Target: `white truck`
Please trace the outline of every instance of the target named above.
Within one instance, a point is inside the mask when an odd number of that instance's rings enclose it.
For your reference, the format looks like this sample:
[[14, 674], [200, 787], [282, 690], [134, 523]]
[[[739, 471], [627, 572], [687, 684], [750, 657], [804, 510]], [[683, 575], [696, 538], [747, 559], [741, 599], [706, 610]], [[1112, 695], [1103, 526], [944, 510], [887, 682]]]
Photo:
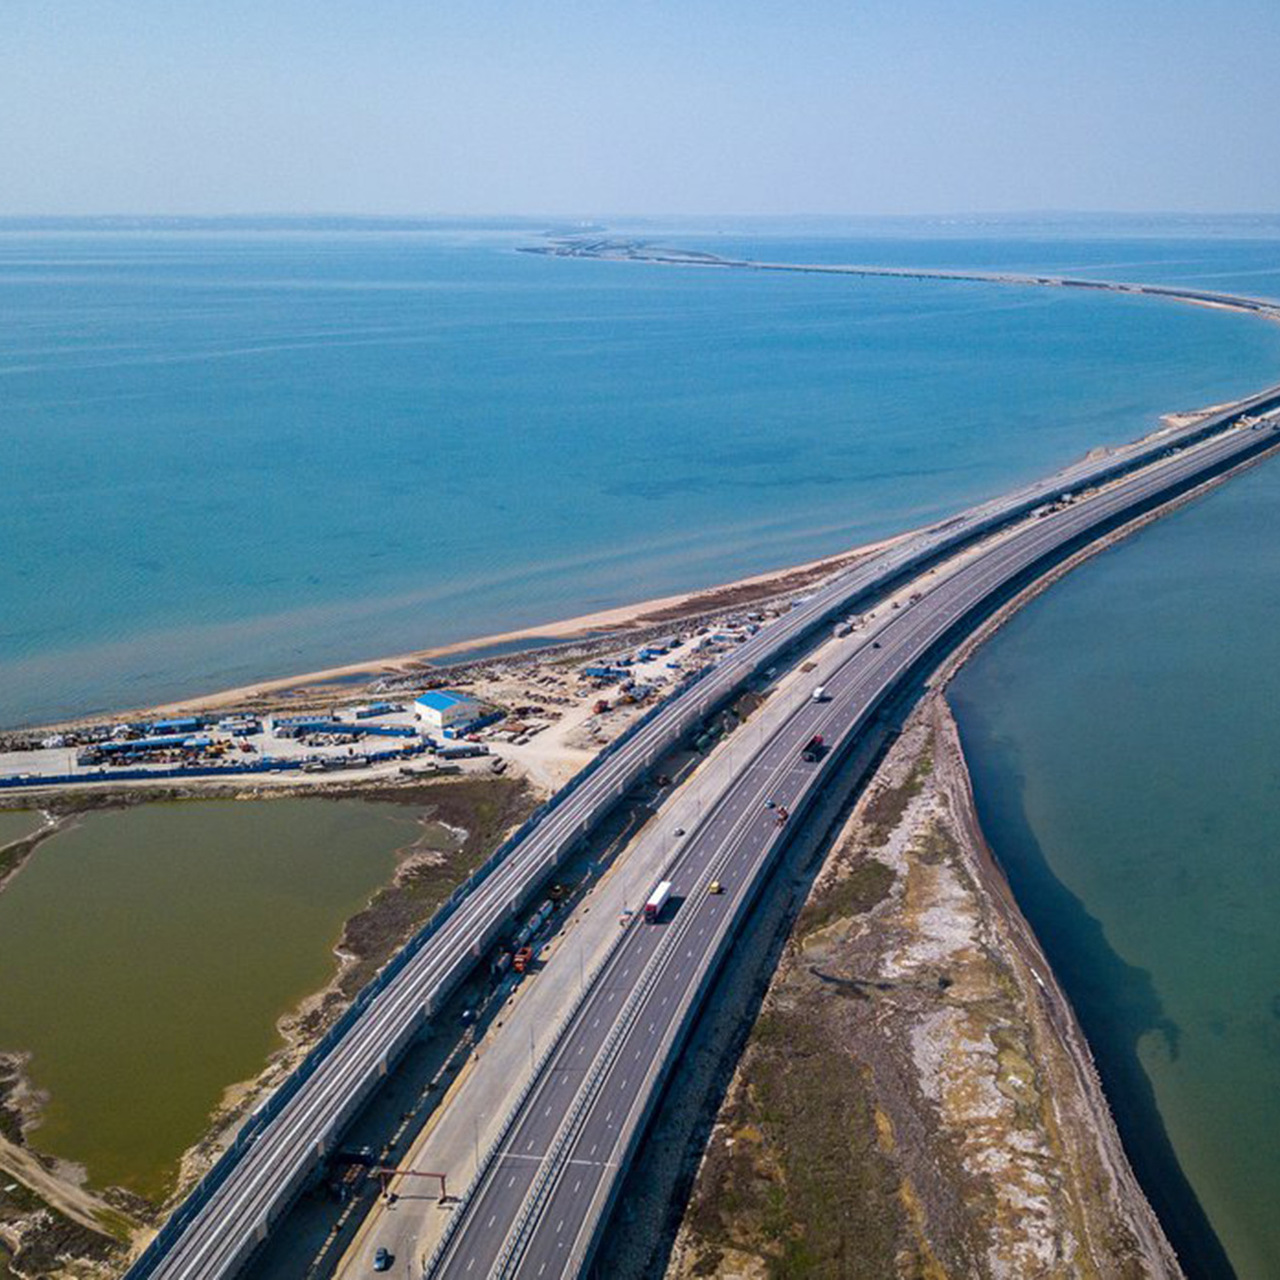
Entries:
[[673, 885], [671, 881], [665, 879], [657, 886], [644, 905], [643, 912], [645, 921], [651, 924], [657, 922], [663, 911], [670, 897]]
[[827, 701], [827, 693], [825, 684], [819, 684], [812, 690], [812, 701], [818, 703]]

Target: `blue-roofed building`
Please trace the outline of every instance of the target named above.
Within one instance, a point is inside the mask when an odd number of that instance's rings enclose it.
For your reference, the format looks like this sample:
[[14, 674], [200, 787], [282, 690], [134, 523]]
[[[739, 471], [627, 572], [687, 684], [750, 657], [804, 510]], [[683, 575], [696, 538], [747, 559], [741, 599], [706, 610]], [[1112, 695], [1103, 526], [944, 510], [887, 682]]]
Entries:
[[414, 703], [415, 718], [423, 723], [426, 728], [441, 733], [448, 728], [476, 720], [481, 716], [481, 708], [478, 701], [465, 694], [446, 690], [433, 690], [419, 696]]

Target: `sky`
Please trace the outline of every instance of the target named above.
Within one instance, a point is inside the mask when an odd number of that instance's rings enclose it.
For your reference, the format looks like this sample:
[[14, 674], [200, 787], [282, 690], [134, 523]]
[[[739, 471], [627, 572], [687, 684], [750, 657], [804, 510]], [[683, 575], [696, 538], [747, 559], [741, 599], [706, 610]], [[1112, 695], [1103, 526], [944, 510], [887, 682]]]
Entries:
[[594, 0], [4, 0], [0, 7], [0, 215], [313, 213], [422, 215], [901, 214], [1050, 211], [1280, 212], [1280, 0]]

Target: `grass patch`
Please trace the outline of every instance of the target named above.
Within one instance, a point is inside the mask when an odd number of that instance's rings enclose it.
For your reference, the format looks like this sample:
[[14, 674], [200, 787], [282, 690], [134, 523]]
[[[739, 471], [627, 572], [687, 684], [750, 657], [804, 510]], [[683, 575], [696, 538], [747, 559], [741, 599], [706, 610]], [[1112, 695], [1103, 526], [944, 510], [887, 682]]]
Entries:
[[897, 1192], [897, 1180], [879, 1146], [867, 1082], [857, 1065], [837, 1051], [817, 1009], [767, 1010], [758, 1021], [743, 1061], [742, 1077], [746, 1082], [726, 1111], [732, 1146], [717, 1133], [695, 1188], [687, 1220], [698, 1238], [695, 1273], [711, 1275], [727, 1248], [759, 1256], [775, 1280], [873, 1280], [895, 1274], [895, 1258], [905, 1239], [903, 1210]]
[[24, 864], [36, 847], [53, 833], [47, 828], [43, 827], [30, 835], [13, 842], [0, 849], [0, 887]]
[[925, 751], [917, 760], [907, 778], [899, 786], [882, 788], [868, 802], [863, 813], [866, 843], [878, 848], [884, 846], [900, 823], [908, 805], [922, 790], [933, 769], [932, 751]]
[[961, 849], [955, 837], [948, 827], [936, 821], [931, 821], [920, 834], [914, 844], [912, 850], [921, 862], [930, 865], [937, 865], [947, 862], [955, 864], [961, 862]]
[[177, 802], [188, 799], [212, 799], [214, 795], [199, 796], [172, 786], [142, 787], [129, 788], [124, 786], [116, 789], [109, 785], [87, 784], [80, 788], [56, 792], [43, 800], [43, 807], [56, 816], [68, 816], [98, 811], [133, 807], [146, 804]]
[[128, 1244], [132, 1236], [134, 1224], [126, 1215], [116, 1210], [108, 1208], [101, 1208], [94, 1211], [94, 1216], [104, 1231], [113, 1238], [123, 1243]]
[[839, 919], [850, 919], [871, 910], [889, 895], [896, 877], [893, 869], [877, 859], [866, 857], [846, 868], [840, 876], [829, 881], [812, 895], [799, 915], [794, 932], [796, 937], [802, 938]]
[[[17, 1146], [24, 1146], [23, 1117], [17, 1107], [10, 1105], [10, 1098], [22, 1083], [21, 1068], [19, 1064], [21, 1060], [3, 1054], [0, 1058], [0, 1135]], [[0, 1173], [0, 1180], [5, 1176]]]

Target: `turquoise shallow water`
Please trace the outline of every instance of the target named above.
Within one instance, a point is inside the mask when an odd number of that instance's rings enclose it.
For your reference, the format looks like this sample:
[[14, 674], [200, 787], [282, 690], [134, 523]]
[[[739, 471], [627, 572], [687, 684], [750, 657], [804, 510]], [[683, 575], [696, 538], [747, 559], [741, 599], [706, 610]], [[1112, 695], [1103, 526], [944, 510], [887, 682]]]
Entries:
[[1280, 829], [1276, 817], [1280, 776], [1280, 550], [1274, 538], [1280, 504], [1280, 467], [1273, 460], [1076, 571], [1014, 619], [963, 671], [952, 688], [985, 828], [1025, 910], [1071, 997], [1097, 1057], [1131, 1157], [1194, 1275], [1267, 1278], [1280, 1270], [1280, 928]]
[[[624, 264], [551, 260], [514, 252], [534, 235], [508, 232], [8, 231], [0, 234], [0, 456], [8, 498], [0, 509], [0, 725], [153, 701], [554, 619], [796, 562], [940, 516], [1079, 455], [1087, 446], [1139, 434], [1164, 410], [1224, 398], [1280, 373], [1280, 328], [1167, 303], [999, 287], [654, 269]], [[1204, 245], [1175, 241], [993, 237], [717, 235], [698, 229], [697, 244], [761, 257], [1022, 266], [1031, 262], [1153, 277], [1238, 271], [1259, 283], [1270, 241]]]

